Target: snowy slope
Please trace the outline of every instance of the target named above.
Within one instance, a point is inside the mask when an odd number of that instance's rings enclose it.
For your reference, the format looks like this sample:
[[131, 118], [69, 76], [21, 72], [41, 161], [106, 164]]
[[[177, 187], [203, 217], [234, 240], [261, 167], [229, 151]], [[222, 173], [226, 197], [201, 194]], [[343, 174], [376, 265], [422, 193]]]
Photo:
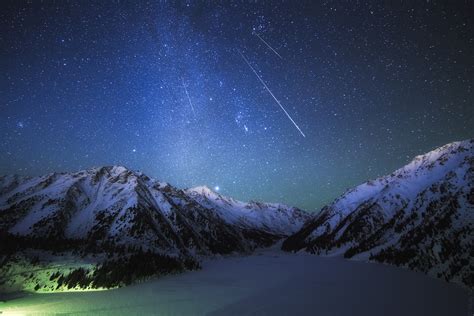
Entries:
[[186, 190], [187, 194], [203, 207], [213, 209], [228, 223], [246, 229], [258, 229], [271, 234], [287, 236], [295, 232], [301, 228], [303, 223], [310, 217], [307, 213], [296, 208], [276, 203], [271, 203], [251, 202], [247, 203], [235, 200], [221, 195], [204, 186], [198, 187]]
[[423, 155], [415, 157], [413, 161], [389, 175], [365, 183], [345, 193], [307, 222], [301, 230], [287, 239], [283, 245], [283, 249], [293, 251], [304, 249], [314, 253], [332, 255], [342, 254], [346, 257], [363, 260], [367, 259], [404, 266], [427, 273], [431, 275], [472, 287], [474, 283], [474, 192], [474, 139], [448, 144]]
[[268, 245], [281, 238], [289, 235], [299, 229], [309, 216], [302, 211], [277, 204], [251, 203], [240, 202], [224, 197], [204, 188], [184, 191], [154, 180], [139, 172], [135, 172], [121, 166], [112, 166], [89, 169], [73, 173], [55, 173], [33, 178], [14, 176], [0, 176], [0, 231], [23, 236], [44, 238], [82, 240], [96, 244], [109, 243], [128, 246], [140, 247], [145, 250], [169, 254], [204, 254], [249, 251], [258, 246]]

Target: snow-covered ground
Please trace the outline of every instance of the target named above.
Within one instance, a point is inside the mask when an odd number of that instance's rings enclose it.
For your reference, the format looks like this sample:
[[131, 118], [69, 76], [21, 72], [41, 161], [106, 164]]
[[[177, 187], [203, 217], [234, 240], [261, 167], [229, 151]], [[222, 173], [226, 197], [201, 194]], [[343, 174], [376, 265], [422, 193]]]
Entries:
[[265, 250], [248, 257], [233, 257], [204, 261], [202, 270], [166, 277], [119, 289], [106, 291], [45, 294], [34, 294], [0, 303], [1, 315], [30, 314], [46, 315], [53, 314], [82, 315], [269, 315], [466, 315], [472, 315], [472, 296], [469, 304], [469, 293], [457, 285], [431, 278], [419, 273], [380, 264], [351, 261], [333, 257], [321, 257], [305, 254], [290, 254], [274, 250]]

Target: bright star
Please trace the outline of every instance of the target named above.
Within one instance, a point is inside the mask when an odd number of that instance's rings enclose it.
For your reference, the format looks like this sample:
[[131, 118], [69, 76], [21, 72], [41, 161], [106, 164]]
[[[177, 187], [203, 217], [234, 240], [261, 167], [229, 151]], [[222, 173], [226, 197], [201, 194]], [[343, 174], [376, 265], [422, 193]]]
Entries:
[[219, 186], [215, 186], [214, 189], [215, 191], [219, 191], [220, 189], [220, 187]]

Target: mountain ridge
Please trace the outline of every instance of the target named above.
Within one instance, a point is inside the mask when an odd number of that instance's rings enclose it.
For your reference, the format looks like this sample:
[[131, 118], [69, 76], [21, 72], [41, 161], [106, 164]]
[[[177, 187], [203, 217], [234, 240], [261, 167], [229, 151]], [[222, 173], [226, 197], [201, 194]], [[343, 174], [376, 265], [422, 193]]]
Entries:
[[356, 260], [369, 260], [403, 266], [472, 288], [474, 284], [474, 240], [472, 232], [474, 228], [474, 139], [446, 144], [423, 155], [418, 155], [409, 163], [390, 174], [366, 182], [347, 191], [306, 222], [302, 229], [283, 242], [282, 249], [288, 251], [298, 251], [302, 250], [321, 255], [339, 255]]
[[[104, 166], [68, 173], [52, 173], [39, 177], [0, 176], [0, 234], [3, 239], [0, 253], [9, 253], [1, 258], [5, 260], [20, 252], [27, 260], [26, 251], [33, 244], [36, 250], [72, 252], [78, 257], [96, 256], [101, 258], [89, 274], [103, 266], [114, 269], [114, 264], [106, 264], [107, 260], [122, 260], [126, 263], [144, 257], [148, 253], [158, 256], [157, 262], [175, 260], [174, 266], [180, 267], [187, 262], [198, 262], [201, 256], [225, 255], [235, 253], [249, 253], [258, 247], [268, 246], [296, 231], [309, 216], [305, 211], [279, 204], [241, 202], [210, 191], [200, 193], [193, 189], [182, 190], [121, 166]], [[1, 249], [16, 243], [21, 246], [14, 249]], [[189, 263], [192, 268], [198, 263]]]

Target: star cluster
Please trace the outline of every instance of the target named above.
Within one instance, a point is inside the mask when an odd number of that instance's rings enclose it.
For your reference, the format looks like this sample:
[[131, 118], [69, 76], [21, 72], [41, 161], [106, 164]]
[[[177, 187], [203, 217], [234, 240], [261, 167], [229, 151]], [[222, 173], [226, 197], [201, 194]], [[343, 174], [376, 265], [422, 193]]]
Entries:
[[[179, 4], [158, 1], [40, 2], [2, 2], [1, 25], [0, 173], [39, 174], [55, 171], [71, 171], [100, 165], [121, 164], [180, 187], [206, 185], [238, 199], [282, 202], [309, 210], [317, 209], [350, 187], [372, 178], [388, 173], [406, 163], [414, 156], [449, 142], [473, 137], [474, 125], [473, 91], [474, 45], [472, 6], [468, 1], [443, 4], [417, 1], [391, 6], [382, 2], [287, 2], [247, 3], [183, 2]], [[306, 135], [302, 136], [242, 58], [240, 51]]]

